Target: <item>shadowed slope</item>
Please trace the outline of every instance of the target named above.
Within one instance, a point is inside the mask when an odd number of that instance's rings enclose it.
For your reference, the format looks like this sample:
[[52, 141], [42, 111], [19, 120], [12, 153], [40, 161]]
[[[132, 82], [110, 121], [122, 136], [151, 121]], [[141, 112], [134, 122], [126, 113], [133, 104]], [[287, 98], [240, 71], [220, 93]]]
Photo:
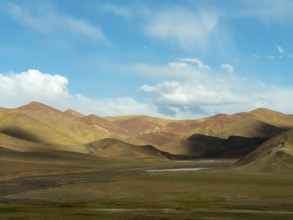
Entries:
[[[246, 113], [240, 113], [232, 115], [219, 114], [211, 117], [195, 120], [170, 120], [159, 118], [139, 115], [135, 116], [107, 117], [105, 118], [94, 115], [85, 116], [71, 109], [62, 112], [51, 107], [37, 102], [32, 102], [27, 105], [14, 109], [0, 110], [0, 128], [1, 134], [32, 143], [37, 143], [57, 146], [67, 150], [71, 147], [75, 150], [84, 152], [86, 144], [86, 148], [97, 155], [102, 154], [109, 158], [110, 154], [117, 155], [132, 155], [135, 157], [141, 157], [147, 153], [133, 150], [142, 145], [150, 145], [155, 146], [157, 151], [164, 152], [192, 157], [199, 157], [226, 158], [242, 156], [252, 151], [264, 141], [282, 132], [287, 128], [291, 126], [293, 120], [292, 116], [264, 109], [258, 109], [254, 111]], [[99, 148], [98, 145], [103, 146], [107, 143], [105, 149]], [[139, 149], [149, 149], [140, 147]]]
[[65, 133], [56, 130], [55, 127], [49, 125], [44, 122], [35, 119], [27, 115], [22, 114], [15, 112], [11, 112], [13, 113], [8, 112], [0, 118], [0, 131], [3, 133], [16, 138], [34, 142], [39, 143], [63, 144], [73, 144], [77, 142]]
[[107, 138], [105, 139], [99, 140], [92, 143], [86, 145], [88, 151], [95, 155], [102, 157], [113, 158], [137, 159], [140, 158], [167, 158], [164, 156], [168, 155], [168, 154], [159, 150], [154, 147], [149, 145], [141, 146], [131, 144], [115, 139], [111, 138]]
[[71, 116], [68, 116], [67, 114], [55, 109], [43, 104], [35, 102], [31, 102], [30, 104], [23, 106], [13, 110], [12, 111], [16, 112], [20, 112], [34, 118], [51, 126], [57, 131], [64, 134], [69, 137], [73, 140], [78, 143], [86, 143], [91, 142], [95, 140], [103, 138], [108, 137], [109, 134], [103, 129], [94, 128], [86, 124]]
[[8, 149], [20, 152], [46, 152], [49, 150], [57, 150], [61, 151], [72, 152], [87, 153], [87, 151], [83, 145], [75, 144], [68, 144], [64, 145], [60, 144], [44, 143], [39, 143], [23, 139], [20, 139], [20, 137], [11, 136], [7, 134], [0, 132], [0, 147], [4, 149]]
[[293, 130], [289, 130], [281, 133], [275, 136], [261, 145], [261, 146], [254, 151], [239, 160], [235, 165], [235, 166], [245, 170], [256, 171], [286, 171], [290, 170], [293, 171]]
[[255, 149], [265, 141], [267, 140], [266, 138], [256, 137], [246, 137], [232, 136], [226, 139], [198, 134], [194, 134], [185, 141], [186, 147], [185, 146], [186, 151], [186, 155], [191, 155], [202, 158], [237, 158], [246, 155]]

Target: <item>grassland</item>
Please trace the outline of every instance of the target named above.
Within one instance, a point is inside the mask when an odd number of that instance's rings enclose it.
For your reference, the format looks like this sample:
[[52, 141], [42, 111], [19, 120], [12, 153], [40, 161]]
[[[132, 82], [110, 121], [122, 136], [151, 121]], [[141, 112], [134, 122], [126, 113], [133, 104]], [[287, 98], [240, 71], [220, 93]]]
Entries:
[[[213, 220], [228, 219], [293, 219], [293, 171], [292, 167], [293, 149], [293, 117], [269, 110], [259, 109], [251, 112], [232, 115], [219, 115], [199, 120], [173, 121], [143, 116], [130, 116], [111, 118], [103, 118], [93, 115], [85, 116], [73, 110], [62, 112], [40, 103], [33, 102], [25, 106], [15, 109], [1, 109], [0, 114], [0, 219], [63, 219], [104, 219], [136, 220], [143, 219], [209, 219]], [[148, 172], [148, 170], [169, 169], [176, 168], [208, 168], [198, 171], [158, 172]], [[194, 155], [211, 159], [173, 161], [166, 158], [195, 158]], [[199, 155], [202, 149], [209, 150], [209, 154]], [[179, 154], [170, 157], [171, 152]], [[243, 155], [242, 159], [235, 163]]]
[[[42, 160], [33, 160], [34, 156], [30, 155], [32, 163], [27, 163], [22, 174], [20, 167], [22, 157], [17, 158], [9, 164], [14, 168], [14, 172], [8, 175], [10, 170], [6, 169], [6, 177], [0, 181], [0, 219], [293, 219], [293, 175], [280, 173], [246, 173], [230, 168], [235, 160], [209, 160], [187, 161], [182, 162], [163, 160], [108, 160], [93, 158], [84, 158], [78, 154], [67, 155], [66, 164], [60, 154], [60, 160], [56, 156]], [[177, 168], [180, 167], [205, 167], [210, 169], [198, 171], [193, 171], [150, 173], [145, 171], [149, 169]], [[50, 170], [48, 164], [54, 164]], [[5, 168], [0, 168], [2, 175]], [[20, 170], [17, 174], [16, 170]]]

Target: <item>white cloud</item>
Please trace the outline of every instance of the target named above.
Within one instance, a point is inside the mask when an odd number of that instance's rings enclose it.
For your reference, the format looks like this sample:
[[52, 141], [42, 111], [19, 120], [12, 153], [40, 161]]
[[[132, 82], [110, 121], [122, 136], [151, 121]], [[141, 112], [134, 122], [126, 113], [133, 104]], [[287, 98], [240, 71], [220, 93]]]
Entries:
[[210, 66], [207, 65], [202, 62], [201, 60], [193, 58], [182, 58], [178, 60], [183, 62], [195, 64], [198, 66], [199, 70], [206, 69], [210, 69]]
[[[290, 97], [293, 92], [292, 88], [278, 87], [251, 80], [241, 78], [237, 75], [231, 74], [220, 75], [215, 72], [199, 70], [190, 63], [186, 63], [186, 66], [181, 65], [182, 71], [189, 65], [189, 71], [194, 71], [194, 74], [185, 75], [180, 78], [164, 80], [153, 85], [141, 85], [140, 91], [150, 95], [151, 102], [142, 102], [130, 97], [121, 97], [108, 99], [98, 100], [79, 94], [72, 94], [68, 89], [68, 79], [61, 75], [43, 73], [37, 70], [28, 70], [27, 72], [4, 74], [0, 74], [0, 106], [7, 107], [16, 107], [26, 104], [31, 101], [38, 101], [59, 109], [64, 110], [68, 108], [72, 108], [86, 114], [95, 114], [103, 116], [138, 114], [142, 114], [162, 117], [185, 118], [194, 118], [203, 117], [219, 113], [233, 113], [251, 110], [260, 107], [264, 107], [269, 108], [287, 113], [293, 113], [293, 108]], [[160, 67], [157, 70], [152, 66], [152, 71], [159, 71], [166, 67]], [[180, 66], [175, 66], [175, 73]], [[167, 63], [167, 69], [171, 70]]]
[[[152, 97], [153, 103], [161, 114], [181, 118], [202, 117], [219, 113], [233, 113], [247, 111], [261, 107], [273, 109], [287, 113], [293, 112], [293, 106], [289, 104], [293, 89], [274, 86], [250, 79], [241, 78], [240, 75], [228, 74], [221, 75], [214, 71], [204, 71], [193, 68], [191, 63], [186, 62], [185, 65], [181, 64], [181, 70], [189, 69], [190, 73], [180, 78], [166, 79], [153, 85], [145, 84], [140, 87], [141, 91], [148, 93]], [[169, 64], [156, 68], [152, 67], [152, 71], [157, 71], [157, 75], [162, 70], [168, 67], [171, 72]], [[179, 72], [180, 65], [175, 67], [175, 72]]]
[[288, 54], [288, 58], [292, 59], [293, 57], [293, 55], [292, 54]]
[[230, 73], [234, 73], [234, 67], [230, 64], [222, 64], [221, 67], [223, 69]]
[[14, 73], [8, 75], [0, 74], [0, 93], [3, 94], [0, 99], [2, 106], [11, 105], [15, 106], [19, 104], [23, 104], [29, 102], [33, 100], [41, 100], [47, 103], [55, 102], [53, 101], [56, 100], [70, 99], [71, 97], [67, 89], [68, 81], [64, 76], [58, 75], [44, 74], [37, 70], [28, 70], [27, 72], [23, 72], [18, 74]]
[[[181, 82], [175, 81], [165, 81], [158, 84], [152, 87], [144, 85], [141, 89], [146, 92], [150, 92], [155, 93], [157, 97], [156, 102], [161, 104], [177, 106], [190, 105], [198, 105], [196, 106], [205, 105], [214, 105], [230, 103], [235, 103], [240, 102], [245, 100], [239, 100], [238, 97], [234, 96], [226, 85], [225, 85], [219, 80], [210, 81], [211, 86], [208, 85], [208, 81], [204, 82], [196, 81], [198, 80]], [[213, 89], [211, 88], [213, 85]]]
[[73, 108], [86, 114], [90, 114], [94, 113], [102, 116], [113, 115], [142, 114], [149, 114], [159, 116], [159, 114], [152, 105], [137, 102], [136, 100], [130, 97], [123, 97], [101, 100], [97, 100], [78, 94], [71, 94], [68, 89], [68, 80], [65, 76], [42, 73], [38, 70], [28, 70], [27, 72], [4, 74], [0, 74], [0, 94], [2, 94], [0, 98], [0, 106], [7, 107], [17, 107], [28, 103], [32, 101], [38, 101], [62, 110], [69, 108]]
[[208, 72], [211, 68], [211, 67], [205, 64], [200, 60], [195, 58], [181, 58], [176, 61], [170, 62], [165, 65], [150, 65], [142, 64], [142, 63], [131, 66], [128, 70], [133, 72], [136, 73], [138, 72], [147, 76], [150, 77], [158, 79], [180, 79], [197, 75], [199, 78], [199, 73]]
[[169, 9], [155, 13], [149, 21], [146, 28], [146, 32], [148, 36], [166, 41], [180, 47], [184, 49], [198, 48], [203, 49], [205, 48], [210, 34], [214, 31], [217, 25], [218, 21], [218, 15], [213, 12], [201, 11], [197, 13], [193, 13], [184, 9], [180, 8], [173, 8]]
[[40, 32], [47, 34], [59, 34], [60, 32], [64, 33], [73, 34], [77, 36], [82, 36], [91, 39], [96, 40], [105, 44], [110, 44], [108, 40], [100, 28], [84, 20], [76, 18], [66, 15], [59, 14], [57, 10], [51, 4], [43, 2], [38, 2], [35, 4], [30, 5], [22, 4], [9, 3], [5, 4], [7, 13], [17, 22], [23, 25]]

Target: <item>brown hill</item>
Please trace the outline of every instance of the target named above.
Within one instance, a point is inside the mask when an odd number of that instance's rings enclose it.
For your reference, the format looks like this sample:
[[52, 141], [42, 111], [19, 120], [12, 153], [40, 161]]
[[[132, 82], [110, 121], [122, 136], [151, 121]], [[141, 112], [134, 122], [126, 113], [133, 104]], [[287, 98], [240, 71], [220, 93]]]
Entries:
[[104, 118], [98, 116], [93, 114], [80, 118], [80, 121], [95, 128], [99, 129], [103, 129], [108, 132], [112, 131], [117, 132], [122, 132], [120, 128], [116, 126], [112, 123]]
[[[191, 157], [211, 157], [215, 158], [238, 157], [242, 156], [252, 151], [264, 141], [281, 133], [289, 128], [293, 128], [293, 116], [265, 109], [259, 109], [246, 113], [240, 113], [231, 115], [219, 114], [214, 116], [196, 120], [169, 120], [160, 118], [138, 115], [132, 116], [110, 117], [100, 117], [96, 115], [91, 115], [85, 116], [71, 109], [62, 112], [49, 106], [36, 102], [32, 102], [24, 106], [14, 109], [0, 110], [0, 130], [1, 134], [32, 144], [44, 144], [44, 146], [61, 149], [72, 149], [79, 152], [89, 151], [88, 146], [95, 146], [98, 150], [97, 143], [103, 145], [106, 140], [116, 140], [115, 143], [109, 144], [103, 153], [110, 158], [109, 152], [115, 155], [114, 150], [119, 155], [124, 154], [119, 151], [123, 149], [126, 154], [132, 154], [136, 157], [139, 157], [137, 151], [133, 151], [134, 146], [149, 145], [155, 146], [159, 151]], [[100, 150], [93, 152], [96, 154], [101, 153]]]
[[166, 124], [170, 122], [170, 120], [163, 119], [161, 118], [139, 115], [137, 116], [133, 116], [113, 117], [109, 118], [111, 117], [105, 118], [107, 119], [120, 128], [129, 133], [137, 135], [139, 134], [146, 133], [158, 132], [159, 131], [166, 130]]
[[41, 122], [53, 127], [56, 131], [60, 133], [65, 134], [71, 139], [70, 143], [74, 142], [77, 143], [86, 143], [91, 142], [98, 139], [104, 138], [109, 136], [109, 133], [103, 129], [94, 128], [86, 124], [81, 122], [80, 120], [73, 117], [67, 115], [67, 114], [55, 109], [43, 104], [35, 102], [32, 102], [27, 105], [12, 110], [10, 111], [16, 112], [20, 112]]
[[0, 118], [0, 131], [5, 134], [16, 138], [32, 142], [39, 143], [63, 144], [74, 144], [77, 142], [65, 133], [58, 131], [55, 127], [48, 124], [40, 121], [34, 118], [27, 115], [15, 112], [8, 112], [1, 115]]
[[117, 139], [110, 138], [106, 138], [106, 139], [99, 140], [92, 143], [86, 145], [86, 147], [90, 153], [91, 153], [100, 157], [115, 158], [131, 159], [146, 158], [161, 158], [161, 159], [165, 158], [168, 154], [159, 150], [154, 147], [149, 145], [141, 146], [131, 144], [121, 141]]
[[253, 118], [246, 117], [223, 126], [222, 131], [220, 131], [215, 135], [218, 137], [227, 138], [231, 136], [253, 137], [271, 137], [278, 133], [285, 130], [283, 129], [264, 122], [262, 121], [257, 120]]
[[[133, 116], [111, 117], [104, 118], [92, 115], [82, 118], [81, 121], [95, 127], [102, 127], [111, 133], [120, 134], [119, 138], [127, 142], [134, 144], [147, 144], [156, 146], [160, 150], [169, 152], [173, 154], [186, 154], [186, 149], [185, 140], [194, 134], [200, 134], [218, 137], [223, 139], [227, 139], [231, 136], [236, 136], [265, 138], [270, 137], [284, 130], [284, 129], [278, 127], [270, 124], [269, 121], [257, 116], [258, 111], [251, 113], [240, 113], [232, 115], [219, 114], [211, 117], [197, 120], [168, 120], [146, 116]], [[280, 113], [279, 113], [279, 117], [289, 117]], [[269, 109], [266, 113], [268, 119], [269, 119]], [[277, 115], [270, 118], [277, 118]]]
[[222, 132], [226, 125], [240, 120], [245, 117], [241, 114], [228, 115], [224, 114], [219, 114], [214, 116], [198, 120], [194, 120], [187, 126], [185, 128], [183, 132], [184, 136], [187, 137], [191, 136], [193, 134], [200, 134], [212, 136], [216, 136], [219, 132]]
[[85, 117], [85, 115], [81, 114], [81, 113], [76, 111], [72, 109], [68, 109], [65, 111], [64, 112], [65, 115], [78, 119], [79, 119], [83, 117]]
[[254, 151], [239, 160], [235, 165], [237, 167], [244, 170], [255, 171], [289, 171], [287, 170], [293, 171], [293, 129], [285, 131], [275, 136], [264, 143], [258, 148]]
[[293, 118], [291, 115], [287, 115], [279, 112], [267, 109], [261, 108], [260, 108], [247, 113], [247, 115], [250, 115], [262, 121], [280, 128], [288, 129], [293, 128]]
[[15, 109], [14, 110], [18, 112], [37, 112], [41, 111], [52, 112], [60, 113], [62, 112], [58, 110], [47, 105], [34, 101], [30, 102], [29, 104], [19, 107]]
[[[128, 116], [103, 118], [96, 116], [88, 116], [82, 120], [84, 122], [93, 126], [102, 127], [110, 132], [123, 134], [124, 136], [119, 137], [126, 141], [135, 144], [141, 144], [143, 143], [153, 145], [161, 150], [176, 154], [181, 154], [185, 152], [185, 140], [194, 134], [200, 134], [227, 139], [231, 136], [256, 137], [270, 137], [284, 130], [285, 125], [280, 128], [269, 123], [269, 115], [270, 111], [266, 111], [267, 119], [261, 118], [256, 113], [260, 111], [249, 113], [240, 113], [232, 115], [219, 114], [214, 116], [197, 120], [167, 120], [159, 118], [144, 116]], [[289, 117], [281, 113], [280, 112], [279, 117]], [[278, 115], [270, 118], [277, 118]]]
[[0, 112], [4, 112], [9, 110], [6, 108], [0, 107]]

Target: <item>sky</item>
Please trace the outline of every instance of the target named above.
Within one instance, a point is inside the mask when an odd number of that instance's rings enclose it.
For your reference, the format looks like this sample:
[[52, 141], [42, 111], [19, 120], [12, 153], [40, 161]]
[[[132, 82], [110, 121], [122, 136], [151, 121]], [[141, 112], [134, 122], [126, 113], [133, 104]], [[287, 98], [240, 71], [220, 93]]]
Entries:
[[267, 108], [289, 114], [293, 114], [293, 70], [293, 0], [136, 0], [101, 0], [97, 1], [87, 0], [0, 0], [0, 106], [14, 108], [36, 100], [61, 110], [74, 109], [84, 114], [94, 114], [102, 116], [143, 115], [177, 119], [195, 119], [221, 113], [230, 114], [252, 110], [258, 108]]

